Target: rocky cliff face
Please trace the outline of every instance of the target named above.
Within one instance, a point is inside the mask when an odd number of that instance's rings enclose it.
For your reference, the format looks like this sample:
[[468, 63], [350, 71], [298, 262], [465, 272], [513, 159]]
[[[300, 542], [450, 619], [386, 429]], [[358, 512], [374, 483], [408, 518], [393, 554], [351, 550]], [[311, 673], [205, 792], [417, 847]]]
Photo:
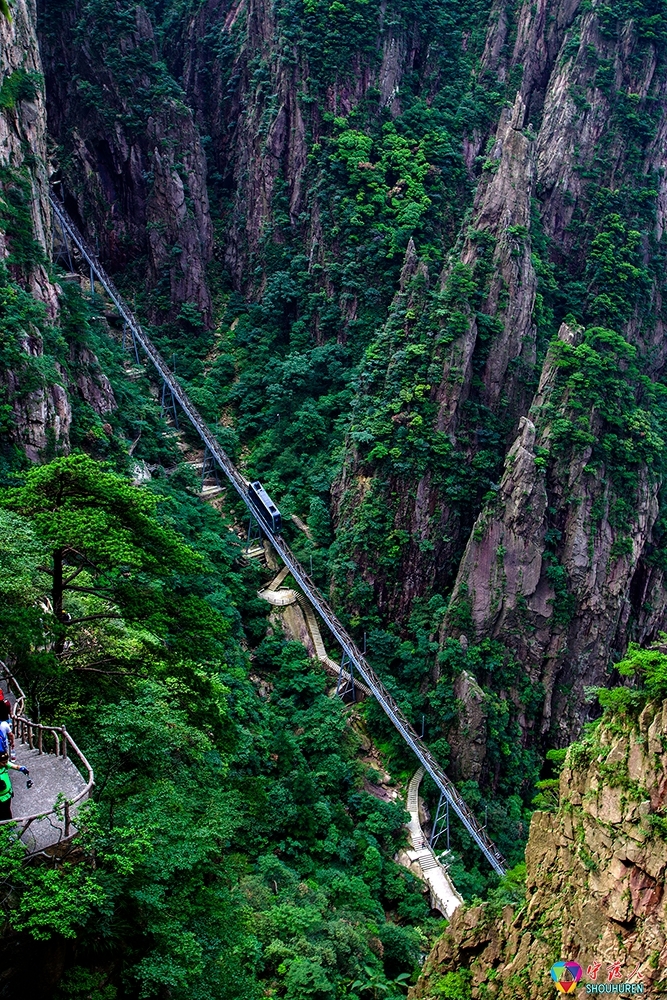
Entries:
[[212, 254], [212, 230], [206, 181], [206, 159], [192, 114], [160, 59], [153, 23], [147, 10], [139, 5], [127, 11], [105, 4], [45, 5], [40, 10], [40, 40], [45, 67], [50, 133], [61, 144], [56, 158], [65, 204], [113, 271], [133, 263], [138, 278], [143, 273], [153, 294], [148, 309], [155, 321], [183, 317], [186, 324], [210, 326], [213, 309], [205, 271]]
[[[646, 556], [651, 554], [652, 533], [659, 513], [658, 493], [660, 482], [645, 465], [639, 464], [630, 505], [624, 504], [606, 467], [594, 462], [594, 443], [605, 433], [601, 413], [587, 415], [592, 440], [584, 448], [569, 447], [564, 454], [554, 454], [554, 429], [559, 419], [566, 419], [571, 402], [559, 379], [559, 354], [550, 354], [528, 416], [521, 418], [519, 435], [509, 450], [496, 498], [480, 514], [466, 547], [442, 631], [443, 640], [463, 606], [468, 610], [476, 633], [500, 638], [545, 690], [541, 727], [562, 743], [567, 743], [585, 701], [585, 686], [604, 682], [611, 652], [623, 653], [631, 616], [642, 638], [661, 623], [666, 605], [661, 573], [653, 573], [651, 594], [644, 588], [639, 601], [635, 581], [647, 579]], [[563, 324], [558, 336], [575, 351], [584, 331]], [[622, 505], [623, 518], [616, 513]]]
[[[22, 170], [30, 184], [29, 199], [33, 234], [45, 254], [50, 243], [51, 232], [48, 193], [45, 98], [43, 89], [41, 60], [34, 27], [34, 7], [28, 2], [18, 2], [11, 21], [4, 18], [0, 21], [0, 38], [2, 45], [0, 52], [0, 85], [3, 97], [0, 107], [0, 166], [3, 170], [3, 182], [7, 185], [12, 171], [20, 174]], [[50, 317], [55, 313], [54, 295], [43, 268], [34, 265], [29, 271], [30, 290], [47, 305]], [[12, 235], [4, 226], [0, 238], [0, 254], [7, 259]]]
[[0, 383], [5, 409], [3, 427], [8, 445], [18, 446], [32, 462], [46, 455], [69, 451], [72, 418], [71, 393], [76, 393], [101, 417], [115, 409], [116, 403], [108, 378], [102, 373], [96, 358], [81, 342], [45, 348], [45, 339], [53, 343], [55, 331], [62, 321], [62, 291], [51, 276], [52, 227], [49, 200], [49, 165], [43, 73], [36, 31], [36, 13], [33, 4], [20, 0], [12, 6], [12, 20], [0, 16], [0, 265], [3, 269], [0, 282], [2, 337], [2, 367]]
[[[52, 322], [58, 315], [58, 290], [50, 280], [45, 266], [51, 243], [51, 218], [48, 200], [48, 165], [46, 135], [46, 114], [41, 60], [35, 30], [35, 12], [32, 4], [20, 0], [12, 9], [12, 21], [0, 16], [0, 192], [2, 203], [0, 229], [0, 259], [5, 262], [10, 276], [41, 306], [36, 316]], [[57, 381], [26, 379], [22, 377], [28, 359], [43, 358], [43, 340], [37, 323], [11, 325], [11, 306], [18, 293], [5, 295], [4, 310], [11, 329], [4, 331], [8, 341], [15, 334], [16, 366], [1, 373], [2, 387], [12, 413], [12, 437], [34, 460], [50, 438], [56, 446], [67, 448], [71, 413], [66, 393]]]
[[595, 737], [571, 747], [560, 781], [560, 806], [555, 813], [534, 813], [526, 853], [526, 901], [507, 905], [488, 903], [458, 910], [429, 957], [419, 982], [410, 994], [413, 999], [443, 996], [440, 985], [448, 974], [458, 974], [470, 997], [525, 998], [552, 998], [555, 989], [548, 973], [553, 962], [572, 959], [584, 968], [584, 982], [592, 978], [585, 971], [598, 963], [597, 981], [607, 981], [609, 967], [619, 962], [623, 981], [641, 981], [649, 994], [663, 993], [667, 987], [667, 947], [664, 885], [667, 857], [664, 833], [667, 785], [667, 705], [647, 705], [635, 725], [604, 724]]
[[[641, 17], [635, 23], [569, 2], [496, 9], [489, 23], [481, 70], [517, 84], [512, 110], [505, 109], [489, 142], [472, 209], [443, 271], [417, 306], [395, 299], [394, 312], [362, 374], [346, 467], [337, 489], [337, 521], [355, 565], [340, 591], [352, 592], [353, 573], [359, 573], [392, 619], [407, 619], [415, 597], [456, 586], [440, 639], [464, 633], [500, 641], [524, 665], [531, 682], [546, 689], [541, 728], [564, 743], [582, 722], [582, 687], [602, 681], [613, 653], [623, 651], [629, 634], [644, 640], [664, 625], [665, 599], [660, 566], [662, 473], [625, 426], [618, 438], [634, 449], [632, 474], [623, 482], [614, 472], [613, 417], [603, 415], [585, 386], [557, 382], [560, 363], [545, 352], [569, 306], [587, 328], [608, 327], [621, 334], [637, 362], [626, 399], [627, 412], [651, 408], [642, 379], [660, 385], [665, 374], [661, 267], [663, 155], [658, 150], [667, 111], [663, 52]], [[472, 133], [464, 146], [469, 165], [481, 150], [485, 136]], [[369, 421], [367, 414], [384, 394], [386, 419]], [[403, 540], [390, 568], [381, 555], [397, 538]], [[554, 420], [569, 420], [570, 441], [553, 432]], [[561, 338], [577, 338], [571, 324], [561, 327]], [[647, 127], [642, 135], [634, 109]], [[380, 532], [376, 514], [385, 511]]]

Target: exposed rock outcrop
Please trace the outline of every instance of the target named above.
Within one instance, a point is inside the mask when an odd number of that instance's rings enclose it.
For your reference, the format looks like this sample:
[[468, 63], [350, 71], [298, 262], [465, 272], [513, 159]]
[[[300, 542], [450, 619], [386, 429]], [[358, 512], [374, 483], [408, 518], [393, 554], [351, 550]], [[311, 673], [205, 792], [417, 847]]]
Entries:
[[[443, 622], [442, 637], [450, 633], [452, 617], [462, 602], [468, 607], [478, 635], [499, 638], [526, 667], [533, 682], [544, 685], [543, 732], [551, 727], [553, 740], [566, 745], [585, 712], [584, 688], [605, 681], [611, 649], [623, 650], [628, 615], [628, 596], [643, 553], [647, 550], [658, 514], [658, 482], [647, 467], [639, 469], [632, 511], [621, 521], [611, 515], [620, 498], [604, 467], [591, 465], [592, 445], [557, 455], [550, 454], [554, 422], [568, 413], [569, 398], [558, 385], [558, 357], [548, 356], [530, 417], [522, 417], [520, 432], [505, 461], [505, 471], [494, 500], [481, 512], [466, 547], [452, 596], [451, 609]], [[565, 344], [575, 345], [582, 332], [563, 324], [559, 337]], [[592, 414], [591, 432], [596, 437], [602, 430], [601, 419]], [[655, 580], [659, 599], [662, 582]]]
[[[374, 367], [363, 370], [356, 412], [365, 417], [402, 365], [403, 381], [386, 400], [392, 433], [375, 421], [352, 425], [346, 465], [333, 493], [339, 538], [350, 538], [346, 594], [354, 574], [360, 574], [389, 619], [407, 621], [415, 598], [455, 587], [441, 638], [457, 634], [461, 609], [471, 615], [477, 640], [496, 638], [523, 667], [534, 690], [541, 684], [546, 695], [538, 731], [563, 745], [578, 731], [587, 712], [583, 689], [603, 682], [612, 660], [624, 652], [629, 637], [650, 640], [665, 624], [666, 593], [656, 548], [661, 545], [661, 479], [650, 462], [638, 461], [625, 485], [613, 475], [614, 454], [601, 462], [599, 448], [552, 448], [553, 419], [571, 418], [570, 399], [553, 394], [558, 365], [545, 348], [563, 316], [560, 337], [576, 336], [566, 309], [555, 304], [545, 320], [544, 303], [558, 280], [581, 295], [574, 308], [587, 327], [610, 326], [637, 350], [641, 372], [632, 391], [641, 399], [641, 378], [662, 382], [666, 360], [661, 269], [649, 267], [664, 233], [662, 174], [665, 169], [667, 77], [654, 40], [643, 23], [613, 18], [570, 0], [522, 5], [513, 13], [500, 3], [491, 12], [480, 72], [518, 81], [512, 108], [504, 107], [493, 138], [488, 141], [472, 208], [439, 282], [436, 309], [426, 300], [393, 303], [412, 315], [399, 336], [393, 316], [374, 345]], [[629, 238], [639, 241], [634, 265], [646, 283], [636, 295], [615, 275]], [[637, 236], [629, 237], [621, 191], [634, 191], [655, 209], [650, 223], [637, 216]], [[595, 239], [609, 240], [617, 219], [621, 227], [602, 289]], [[592, 438], [612, 440], [597, 406], [575, 418]], [[480, 161], [485, 136], [479, 128], [466, 138], [463, 151], [470, 171]], [[379, 565], [375, 554], [402, 538], [396, 566]], [[367, 538], [357, 530], [365, 511], [388, 510], [382, 530], [371, 515]], [[624, 299], [622, 310], [606, 309], [604, 296], [616, 294]], [[433, 406], [420, 405], [413, 395], [427, 385]], [[358, 447], [365, 434], [378, 436], [382, 446]], [[632, 124], [634, 109], [648, 128], [641, 136]], [[411, 350], [420, 360], [409, 367], [404, 360]], [[626, 501], [633, 510], [617, 514]]]
[[[525, 372], [535, 363], [535, 327], [532, 316], [537, 284], [531, 256], [530, 230], [534, 172], [533, 142], [523, 131], [525, 107], [519, 94], [512, 109], [504, 109], [462, 240], [458, 261], [451, 260], [440, 277], [439, 292], [446, 302], [462, 273], [480, 284], [481, 308], [473, 309], [468, 302], [461, 310], [456, 329], [463, 328], [453, 340], [447, 325], [452, 311], [428, 316], [429, 338], [417, 356], [432, 354], [432, 362], [423, 375], [415, 375], [415, 381], [425, 380], [433, 410], [432, 429], [435, 434], [446, 434], [460, 454], [461, 464], [473, 463], [478, 447], [466, 408], [471, 402], [498, 416], [499, 425], [509, 427], [527, 405]], [[355, 552], [357, 567], [373, 586], [380, 606], [391, 615], [403, 620], [416, 597], [433, 589], [445, 588], [451, 577], [452, 561], [460, 550], [462, 533], [469, 530], [458, 508], [435, 483], [436, 463], [429, 462], [419, 480], [406, 483], [399, 474], [392, 476], [384, 491], [400, 499], [394, 503], [394, 529], [406, 536], [396, 576], [403, 584], [397, 588], [378, 575], [374, 560]], [[391, 315], [380, 341], [389, 372], [405, 352], [404, 339], [410, 340], [413, 317], [431, 308], [424, 288], [428, 272], [420, 265], [414, 246], [408, 247], [400, 288], [392, 310], [405, 316], [403, 338], [396, 335], [397, 319]], [[366, 494], [355, 486], [366, 463], [352, 450], [340, 479], [333, 489], [338, 523], [341, 528], [357, 519]], [[366, 405], [376, 405], [369, 398], [381, 392], [382, 373], [368, 385]], [[410, 422], [410, 413], [396, 413], [391, 419], [396, 424]]]
[[11, 21], [0, 15], [0, 186], [0, 258], [7, 269], [0, 314], [5, 365], [0, 373], [0, 392], [11, 413], [6, 427], [6, 440], [22, 449], [30, 461], [69, 451], [72, 416], [70, 393], [76, 392], [101, 417], [117, 408], [112, 387], [91, 350], [77, 343], [59, 361], [45, 353], [44, 340], [51, 325], [57, 326], [61, 318], [61, 288], [53, 281], [50, 266], [52, 239], [44, 82], [33, 5], [25, 0], [13, 2]]
[[484, 997], [502, 1000], [547, 1000], [555, 994], [549, 971], [554, 961], [576, 960], [584, 970], [584, 982], [591, 979], [587, 968], [599, 964], [597, 982], [618, 961], [622, 980], [642, 981], [645, 993], [664, 993], [667, 988], [667, 913], [664, 886], [667, 863], [667, 843], [664, 832], [667, 797], [667, 705], [647, 705], [635, 725], [603, 724], [595, 737], [571, 748], [560, 781], [560, 806], [555, 813], [535, 812], [526, 851], [526, 902], [494, 909], [490, 903], [459, 909], [431, 953], [410, 998], [428, 1000], [442, 995], [437, 985], [448, 972], [469, 971], [473, 1000]]
[[455, 681], [453, 689], [459, 708], [456, 721], [448, 732], [447, 737], [451, 751], [452, 763], [450, 774], [453, 780], [480, 780], [486, 755], [486, 712], [484, 704], [484, 693], [475, 679], [468, 671], [464, 670]]
[[[34, 9], [27, 0], [18, 0], [12, 7], [12, 20], [0, 15], [0, 86], [3, 96], [0, 106], [0, 259], [7, 265], [10, 278], [42, 304], [44, 320], [52, 323], [58, 316], [58, 288], [50, 280], [45, 266], [51, 243], [51, 216], [48, 198], [48, 181], [45, 102], [41, 59], [35, 29]], [[71, 409], [62, 381], [52, 381], [48, 376], [24, 379], [20, 372], [43, 355], [42, 338], [33, 321], [28, 321], [18, 328], [10, 322], [7, 333], [3, 333], [5, 351], [14, 349], [15, 369], [0, 370], [0, 392], [12, 410], [10, 440], [23, 447], [33, 461], [50, 444], [57, 449], [68, 449]], [[26, 223], [21, 232], [16, 217], [17, 212]], [[0, 308], [11, 309], [13, 295]]]
[[[46, 255], [50, 244], [50, 211], [48, 201], [48, 182], [46, 136], [46, 112], [41, 59], [35, 31], [34, 10], [29, 0], [17, 0], [12, 9], [12, 19], [0, 18], [0, 86], [3, 92], [3, 99], [0, 103], [0, 167], [5, 168], [0, 183], [0, 193], [13, 177], [20, 176], [29, 183], [33, 236]], [[51, 319], [55, 315], [57, 308], [53, 286], [49, 282], [44, 269], [36, 263], [29, 270], [27, 278], [33, 291], [46, 305]], [[0, 230], [0, 256], [5, 259], [10, 251], [12, 234], [3, 226]]]

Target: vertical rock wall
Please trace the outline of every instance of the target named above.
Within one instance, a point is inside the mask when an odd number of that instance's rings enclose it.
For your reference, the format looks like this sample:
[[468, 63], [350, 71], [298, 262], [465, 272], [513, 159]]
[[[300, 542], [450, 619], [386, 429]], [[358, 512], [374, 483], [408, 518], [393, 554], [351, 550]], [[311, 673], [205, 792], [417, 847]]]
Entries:
[[418, 983], [410, 992], [411, 1000], [429, 1000], [442, 995], [447, 974], [462, 974], [469, 981], [472, 1000], [492, 997], [501, 1000], [547, 1000], [555, 994], [549, 973], [552, 963], [566, 959], [578, 962], [585, 972], [579, 991], [592, 979], [586, 970], [598, 964], [597, 982], [607, 986], [609, 969], [618, 962], [621, 981], [642, 982], [644, 994], [663, 995], [667, 981], [667, 946], [664, 884], [667, 867], [667, 849], [662, 831], [666, 803], [667, 761], [663, 746], [667, 735], [667, 705], [647, 705], [636, 724], [602, 726], [595, 738], [571, 749], [560, 780], [560, 806], [554, 813], [534, 812], [526, 853], [526, 900], [503, 907], [492, 903], [460, 908], [427, 960]]
[[212, 306], [206, 271], [212, 252], [212, 230], [206, 180], [206, 159], [191, 111], [160, 58], [152, 20], [144, 7], [138, 5], [129, 14], [118, 5], [114, 18], [105, 7], [77, 4], [40, 7], [40, 37], [46, 74], [50, 133], [59, 144], [58, 176], [68, 208], [113, 271], [133, 264], [154, 294], [148, 303], [152, 317], [158, 321], [177, 319], [184, 305], [196, 311], [184, 313], [187, 323], [212, 324]]
[[[42, 68], [36, 33], [34, 4], [27, 0], [18, 0], [12, 6], [12, 20], [0, 16], [0, 91], [4, 98], [0, 105], [0, 191], [2, 222], [0, 226], [0, 257], [6, 264], [9, 277], [43, 306], [42, 315], [47, 322], [54, 322], [59, 314], [58, 289], [50, 280], [46, 268], [51, 242], [51, 217], [48, 199], [48, 167], [45, 101]], [[56, 448], [68, 449], [71, 408], [62, 382], [56, 381], [25, 390], [20, 370], [0, 371], [0, 385], [12, 409], [11, 439], [23, 447], [33, 461], [51, 441]], [[43, 354], [43, 343], [39, 328], [33, 323], [25, 323], [16, 333], [19, 348], [26, 358], [40, 358]], [[20, 238], [34, 242], [34, 251], [26, 261], [24, 245], [19, 246], [16, 211], [23, 214], [31, 231]], [[15, 297], [7, 291], [4, 307], [6, 317], [12, 308]]]
[[[595, 448], [570, 448], [566, 457], [552, 453], [553, 408], [567, 417], [569, 402], [551, 393], [557, 367], [545, 349], [558, 311], [557, 282], [580, 280], [580, 312], [591, 326], [611, 326], [633, 347], [640, 371], [633, 392], [642, 407], [641, 377], [660, 382], [666, 373], [662, 278], [664, 146], [667, 74], [661, 45], [636, 21], [618, 25], [572, 1], [521, 5], [514, 17], [502, 4], [492, 10], [480, 72], [518, 81], [513, 109], [503, 109], [495, 135], [488, 142], [474, 204], [439, 280], [437, 308], [426, 296], [397, 339], [395, 318], [378, 340], [372, 364], [363, 369], [346, 466], [335, 490], [338, 531], [347, 548], [344, 594], [360, 575], [390, 619], [407, 620], [415, 597], [455, 587], [440, 638], [459, 637], [463, 620], [476, 639], [498, 639], [546, 694], [539, 729], [557, 741], [567, 741], [587, 714], [583, 688], [604, 682], [612, 658], [622, 653], [630, 635], [643, 640], [665, 627], [666, 597], [656, 553], [659, 541], [661, 478], [637, 441], [635, 485], [615, 486], [611, 463], [599, 465]], [[609, 256], [609, 288], [600, 294], [597, 235], [618, 225], [636, 230], [639, 248], [633, 266], [645, 269], [641, 294], [623, 283], [621, 239]], [[402, 364], [404, 386], [387, 408], [393, 429], [365, 417]], [[421, 427], [418, 446], [427, 457], [406, 475], [410, 428]], [[593, 407], [581, 424], [598, 441], [613, 433]], [[466, 161], [471, 167], [484, 146], [484, 134], [472, 131], [466, 142]], [[396, 536], [404, 538], [394, 569], [383, 562], [382, 553]], [[603, 296], [616, 290], [626, 306], [615, 314], [604, 306]], [[410, 386], [427, 385], [428, 403], [410, 397]], [[634, 508], [623, 523], [614, 514], [626, 500]], [[380, 530], [371, 510], [389, 510]], [[404, 361], [406, 350], [421, 356], [410, 368]], [[565, 324], [560, 336], [574, 338], [574, 328]], [[358, 445], [374, 433], [381, 444]], [[368, 521], [368, 541], [355, 526]]]

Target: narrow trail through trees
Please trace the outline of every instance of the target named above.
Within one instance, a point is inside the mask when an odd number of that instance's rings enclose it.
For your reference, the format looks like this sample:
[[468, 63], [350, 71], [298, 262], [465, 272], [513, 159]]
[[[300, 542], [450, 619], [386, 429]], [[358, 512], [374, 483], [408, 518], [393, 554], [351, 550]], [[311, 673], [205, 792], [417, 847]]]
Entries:
[[131, 337], [136, 359], [139, 364], [139, 347], [143, 351], [170, 392], [172, 401], [178, 403], [202, 441], [208, 453], [224, 474], [264, 534], [269, 539], [298, 586], [322, 620], [342, 650], [344, 664], [349, 672], [355, 672], [377, 701], [440, 791], [441, 801], [446, 800], [498, 875], [506, 873], [507, 866], [504, 858], [457, 790], [416, 732], [397, 703], [385, 687], [312, 579], [298, 561], [280, 534], [276, 534], [251, 501], [247, 491], [248, 482], [236, 468], [218, 442], [213, 432], [190, 401], [183, 387], [164, 361], [107, 275], [94, 252], [88, 245], [59, 201], [51, 194], [51, 205], [65, 242], [72, 241], [90, 272], [92, 286], [93, 278], [98, 281], [114, 305]]

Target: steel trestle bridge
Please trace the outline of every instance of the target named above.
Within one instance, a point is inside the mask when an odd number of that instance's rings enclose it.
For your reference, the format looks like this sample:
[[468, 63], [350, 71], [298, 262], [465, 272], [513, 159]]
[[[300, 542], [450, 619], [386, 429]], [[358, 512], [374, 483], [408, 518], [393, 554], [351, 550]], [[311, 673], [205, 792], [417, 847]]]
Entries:
[[51, 193], [50, 202], [66, 243], [70, 239], [90, 269], [91, 285], [94, 276], [110, 298], [131, 335], [138, 361], [137, 345], [141, 347], [165, 384], [186, 415], [208, 451], [275, 549], [343, 651], [343, 657], [358, 674], [441, 792], [439, 808], [446, 804], [453, 810], [497, 874], [502, 875], [507, 871], [506, 861], [455, 787], [414, 729], [395, 700], [387, 690], [313, 581], [298, 561], [282, 537], [274, 532], [271, 526], [252, 503], [247, 492], [248, 483], [235, 467], [176, 379], [107, 275], [98, 258], [84, 239], [60, 202]]

